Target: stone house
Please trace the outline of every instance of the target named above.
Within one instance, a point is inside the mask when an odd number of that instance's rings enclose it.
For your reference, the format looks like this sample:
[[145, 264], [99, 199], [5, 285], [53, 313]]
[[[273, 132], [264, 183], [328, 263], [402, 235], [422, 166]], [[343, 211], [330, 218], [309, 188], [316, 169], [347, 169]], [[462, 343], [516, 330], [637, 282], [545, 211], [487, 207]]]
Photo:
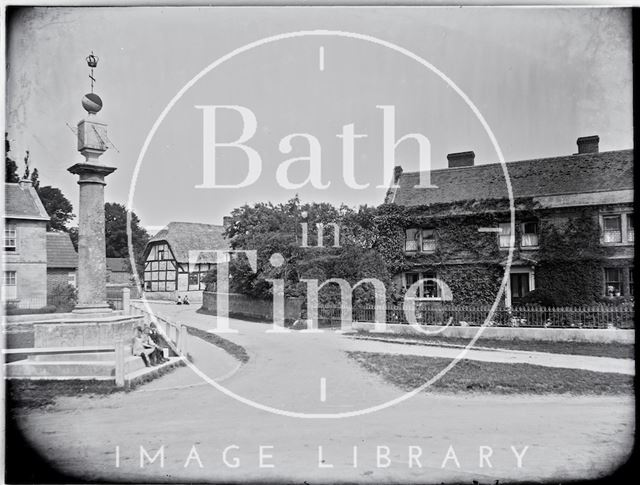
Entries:
[[[510, 162], [506, 164], [515, 204], [515, 244], [504, 295], [505, 306], [526, 302], [534, 295], [543, 295], [564, 305], [632, 299], [634, 288], [633, 150], [599, 152], [599, 137], [591, 136], [577, 139], [578, 153], [566, 156]], [[396, 167], [395, 182], [388, 191], [385, 202], [406, 208], [411, 215], [403, 226], [404, 267], [393, 276], [396, 284], [405, 289], [420, 279], [431, 278], [442, 280], [452, 289], [452, 301], [462, 303], [492, 303], [503, 279], [508, 260], [511, 232], [508, 191], [502, 165], [498, 163], [475, 165], [474, 152], [448, 154], [449, 168], [431, 171], [431, 184], [438, 188], [418, 188], [419, 173], [404, 173], [401, 167]], [[417, 300], [443, 301], [443, 292], [436, 281], [429, 280], [418, 289]], [[480, 292], [488, 289], [486, 299]]]
[[107, 275], [107, 284], [109, 285], [130, 286], [133, 280], [133, 275], [129, 258], [112, 258], [106, 257]]
[[30, 180], [23, 180], [18, 183], [5, 183], [4, 244], [4, 267], [2, 295], [4, 301], [22, 308], [39, 308], [46, 306], [47, 288], [47, 253], [46, 224], [50, 219]]
[[47, 266], [47, 282], [48, 294], [52, 295], [56, 288], [62, 285], [70, 285], [76, 288], [78, 261], [78, 255], [75, 249], [68, 233], [64, 232], [46, 232]]
[[214, 254], [204, 252], [196, 261], [189, 261], [189, 251], [230, 250], [230, 243], [223, 237], [224, 226], [197, 223], [177, 222], [171, 222], [150, 239], [145, 249], [144, 256], [145, 261], [144, 276], [144, 290], [148, 298], [171, 299], [188, 294], [191, 301], [198, 301], [202, 299], [202, 292], [205, 288], [204, 277], [208, 271], [214, 267], [216, 263]]

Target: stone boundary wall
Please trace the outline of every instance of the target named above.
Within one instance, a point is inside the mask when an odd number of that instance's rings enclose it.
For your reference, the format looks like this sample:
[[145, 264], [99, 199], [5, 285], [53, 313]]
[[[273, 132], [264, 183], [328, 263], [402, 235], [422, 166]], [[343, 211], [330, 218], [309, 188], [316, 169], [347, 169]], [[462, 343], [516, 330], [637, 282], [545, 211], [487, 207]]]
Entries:
[[[479, 339], [524, 340], [559, 342], [615, 343], [626, 344], [635, 344], [635, 330], [609, 329], [539, 328], [486, 327]], [[425, 331], [436, 337], [464, 338], [469, 339], [473, 338], [478, 331], [480, 327], [438, 326], [424, 326]], [[386, 324], [386, 333], [410, 335], [425, 335], [409, 324]], [[363, 331], [370, 331], [374, 329], [374, 323], [353, 322], [352, 330]]]
[[[259, 299], [240, 294], [227, 294], [229, 301], [229, 316], [242, 318], [242, 317], [269, 322], [273, 322], [273, 304], [272, 300]], [[284, 311], [285, 322], [290, 323], [301, 318], [301, 312], [304, 298], [285, 298]], [[218, 294], [213, 292], [203, 292], [202, 308], [205, 310], [215, 314], [217, 310], [217, 298]]]

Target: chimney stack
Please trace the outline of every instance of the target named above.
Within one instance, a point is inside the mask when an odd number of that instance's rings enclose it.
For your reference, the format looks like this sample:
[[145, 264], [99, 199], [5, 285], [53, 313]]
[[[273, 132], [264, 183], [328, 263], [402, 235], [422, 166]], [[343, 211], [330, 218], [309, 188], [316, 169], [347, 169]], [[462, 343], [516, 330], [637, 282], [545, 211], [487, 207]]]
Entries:
[[452, 153], [447, 155], [448, 163], [448, 167], [451, 168], [469, 167], [474, 166], [475, 153], [472, 151], [468, 151], [464, 152]]
[[403, 172], [403, 168], [400, 166], [395, 166], [394, 169], [393, 183], [396, 184], [397, 184], [398, 181]]
[[578, 154], [589, 153], [599, 153], [599, 136], [595, 135], [590, 136], [582, 137], [577, 139], [578, 150]]

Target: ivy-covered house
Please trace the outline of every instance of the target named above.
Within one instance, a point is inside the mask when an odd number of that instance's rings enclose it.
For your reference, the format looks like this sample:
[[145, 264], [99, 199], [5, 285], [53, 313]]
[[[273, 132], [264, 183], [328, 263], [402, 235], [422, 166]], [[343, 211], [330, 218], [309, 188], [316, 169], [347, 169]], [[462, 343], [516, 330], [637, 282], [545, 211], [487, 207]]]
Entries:
[[[578, 138], [578, 153], [566, 156], [511, 162], [506, 164], [514, 200], [515, 212], [514, 252], [506, 283], [504, 302], [507, 306], [536, 302], [548, 305], [576, 305], [632, 298], [634, 289], [633, 154], [632, 150], [599, 152], [599, 137]], [[464, 304], [489, 304], [495, 300], [506, 271], [511, 234], [508, 188], [502, 165], [498, 163], [475, 165], [473, 151], [448, 155], [449, 168], [431, 171], [431, 184], [438, 188], [418, 188], [420, 173], [403, 173], [402, 167], [396, 167], [395, 182], [388, 191], [381, 217], [391, 237], [385, 249], [388, 265], [395, 274], [394, 279], [398, 286], [405, 288], [422, 278], [436, 278], [449, 285], [453, 302]], [[417, 299], [437, 302], [443, 299], [441, 288], [431, 279], [420, 286]]]

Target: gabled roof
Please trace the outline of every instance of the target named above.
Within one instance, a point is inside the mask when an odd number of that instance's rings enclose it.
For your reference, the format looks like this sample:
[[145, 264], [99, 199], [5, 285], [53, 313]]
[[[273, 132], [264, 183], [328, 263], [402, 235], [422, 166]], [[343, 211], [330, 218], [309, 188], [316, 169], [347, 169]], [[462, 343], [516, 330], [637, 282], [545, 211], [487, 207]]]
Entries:
[[[506, 163], [514, 198], [615, 191], [633, 189], [633, 149], [606, 152], [578, 154], [574, 155], [513, 162]], [[436, 170], [431, 172], [431, 184], [438, 188], [415, 188], [419, 183], [419, 172], [402, 173], [397, 183], [399, 187], [388, 192], [386, 201], [400, 205], [412, 206], [454, 202], [470, 200], [500, 199], [509, 197], [502, 166], [498, 163]]]
[[76, 269], [78, 266], [78, 257], [68, 233], [62, 232], [46, 232], [47, 261], [47, 269]]
[[21, 184], [19, 183], [5, 183], [5, 218], [19, 219], [40, 220], [48, 221], [50, 218], [45, 209], [37, 193], [30, 182]]
[[108, 271], [114, 272], [118, 272], [131, 273], [130, 263], [129, 258], [112, 258], [106, 257], [106, 266]]
[[223, 237], [224, 230], [223, 226], [207, 224], [182, 222], [171, 222], [150, 239], [145, 251], [145, 258], [154, 242], [166, 241], [169, 244], [176, 259], [179, 263], [188, 263], [189, 251], [199, 250], [203, 251], [208, 250], [219, 250], [230, 249], [230, 244], [228, 240]]

